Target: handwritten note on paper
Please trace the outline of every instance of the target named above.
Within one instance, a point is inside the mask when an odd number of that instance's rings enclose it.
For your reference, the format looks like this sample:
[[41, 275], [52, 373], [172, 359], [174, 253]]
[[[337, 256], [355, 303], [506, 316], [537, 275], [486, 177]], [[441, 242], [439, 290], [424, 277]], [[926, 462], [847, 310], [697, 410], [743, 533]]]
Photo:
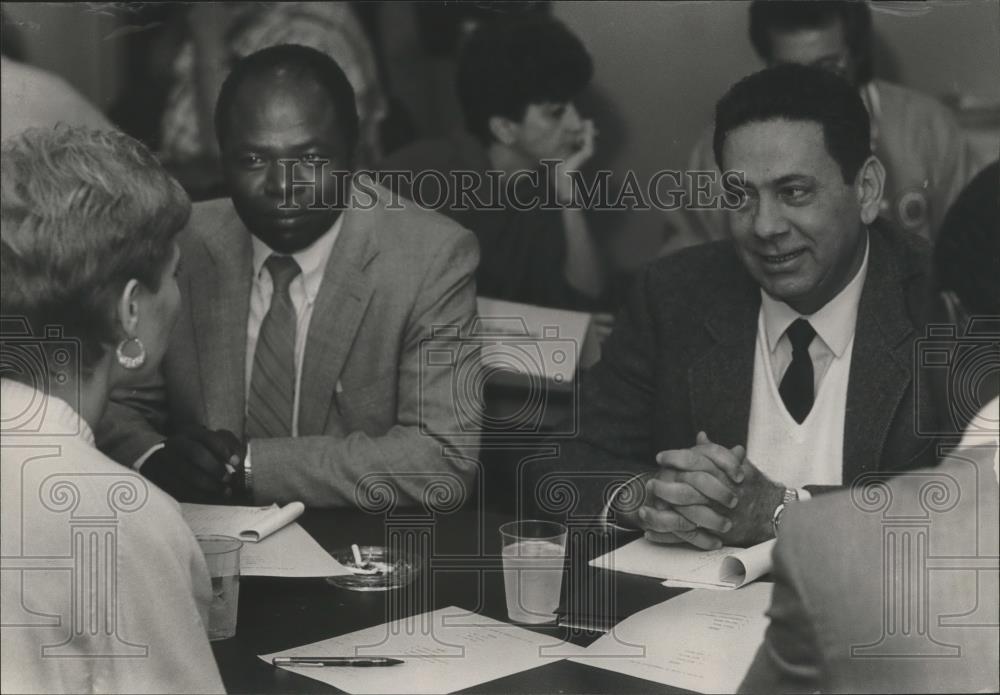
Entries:
[[390, 657], [402, 659], [404, 664], [386, 667], [283, 668], [323, 682], [355, 695], [375, 693], [449, 693], [582, 653], [583, 649], [546, 635], [536, 633], [452, 606], [446, 608], [296, 648], [260, 656], [269, 663], [275, 656], [313, 656]]
[[281, 507], [274, 504], [267, 507], [257, 507], [182, 503], [181, 507], [184, 518], [195, 534], [214, 534], [230, 536], [248, 542], [257, 542], [296, 520], [304, 511], [304, 505], [300, 502], [293, 502]]
[[724, 547], [713, 550], [701, 550], [696, 548], [655, 543], [641, 538], [590, 561], [591, 565], [599, 568], [665, 579], [664, 585], [697, 588], [734, 589], [760, 578], [771, 570], [771, 557], [774, 539], [748, 548]]
[[[613, 630], [590, 645], [583, 656], [570, 658], [575, 662], [701, 693], [735, 693], [749, 668], [763, 639], [767, 624], [765, 612], [770, 602], [772, 583], [757, 583], [732, 592], [723, 593], [696, 589], [642, 611], [619, 623]], [[636, 645], [640, 645], [645, 653], [641, 656], [635, 656]]]

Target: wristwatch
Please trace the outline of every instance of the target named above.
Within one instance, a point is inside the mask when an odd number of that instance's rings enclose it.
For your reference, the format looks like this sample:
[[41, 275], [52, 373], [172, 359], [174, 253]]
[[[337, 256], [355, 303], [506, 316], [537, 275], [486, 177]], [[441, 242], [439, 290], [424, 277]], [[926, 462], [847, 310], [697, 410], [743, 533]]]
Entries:
[[775, 509], [772, 516], [772, 527], [773, 535], [777, 538], [780, 518], [787, 504], [800, 500], [798, 490], [786, 488], [783, 495], [782, 501]]

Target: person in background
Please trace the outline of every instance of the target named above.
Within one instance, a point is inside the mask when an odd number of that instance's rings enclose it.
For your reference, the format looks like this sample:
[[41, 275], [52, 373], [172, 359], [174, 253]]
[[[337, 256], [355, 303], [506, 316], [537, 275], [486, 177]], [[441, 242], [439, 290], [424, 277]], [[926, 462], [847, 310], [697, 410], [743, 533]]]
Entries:
[[[415, 190], [403, 178], [385, 177], [385, 183], [403, 196], [439, 210], [475, 233], [482, 252], [476, 280], [479, 293], [487, 297], [543, 306], [590, 311], [600, 308], [606, 271], [584, 211], [575, 198], [569, 172], [578, 171], [593, 154], [598, 129], [579, 114], [573, 100], [589, 84], [593, 71], [591, 58], [579, 39], [563, 25], [545, 14], [532, 12], [484, 18], [460, 51], [456, 83], [467, 130], [447, 138], [417, 142], [391, 155], [379, 165], [380, 172], [440, 172], [448, 183], [447, 191], [432, 183]], [[457, 172], [468, 172], [476, 184], [471, 197], [464, 204], [452, 183]], [[520, 173], [542, 171], [542, 160], [558, 162], [551, 175], [539, 175], [538, 188], [525, 177], [512, 178]], [[496, 187], [485, 172], [499, 172], [501, 184]], [[558, 203], [550, 209], [540, 207], [546, 199]], [[512, 194], [529, 205], [512, 205]]]
[[[429, 484], [442, 485], [460, 500], [472, 492], [477, 470], [481, 398], [474, 388], [455, 388], [460, 368], [475, 370], [479, 352], [462, 348], [476, 314], [474, 271], [479, 257], [473, 234], [439, 214], [427, 210], [389, 208], [389, 192], [354, 171], [360, 128], [353, 90], [343, 70], [326, 54], [298, 44], [267, 48], [238, 61], [222, 86], [214, 121], [230, 197], [197, 204], [179, 241], [187, 259], [181, 275], [182, 315], [158, 380], [116, 395], [98, 435], [99, 445], [123, 465], [132, 466], [182, 500], [220, 502], [235, 492], [256, 504], [299, 501], [314, 507], [355, 507], [382, 484], [394, 485], [400, 505], [419, 505]], [[454, 363], [433, 362], [428, 353], [454, 355]]]
[[[774, 553], [774, 586], [766, 636], [739, 691], [744, 692], [996, 692], [1000, 684], [1000, 615], [998, 575], [998, 473], [1000, 469], [1000, 363], [983, 352], [988, 344], [969, 327], [969, 317], [993, 321], [993, 341], [1000, 322], [1000, 264], [999, 162], [979, 173], [948, 210], [934, 254], [936, 287], [940, 294], [942, 316], [956, 331], [955, 351], [978, 351], [984, 359], [954, 358], [946, 372], [952, 387], [978, 386], [977, 393], [937, 392], [936, 397], [946, 401], [961, 441], [936, 469], [915, 471], [892, 480], [868, 479], [877, 488], [840, 493], [788, 506]], [[902, 549], [892, 544], [895, 537], [916, 541], [914, 531], [921, 533], [922, 561], [937, 562], [929, 570], [917, 561], [902, 568], [885, 563]], [[926, 526], [894, 527], [892, 517], [926, 522]], [[971, 420], [958, 417], [971, 403], [982, 404]], [[975, 371], [964, 376], [954, 370], [971, 367]]]
[[[758, 0], [750, 6], [749, 34], [755, 51], [767, 65], [794, 63], [817, 66], [844, 77], [855, 85], [870, 115], [871, 148], [886, 168], [886, 188], [879, 216], [901, 229], [934, 241], [945, 212], [963, 186], [983, 165], [972, 157], [950, 110], [933, 98], [903, 86], [875, 78], [872, 56], [872, 15], [866, 2], [842, 1], [791, 2], [780, 0]], [[689, 245], [726, 238], [731, 214], [718, 206], [711, 209], [683, 209], [670, 219], [676, 230], [675, 238], [666, 242], [665, 252]], [[694, 146], [688, 167], [690, 171], [718, 171], [712, 153], [710, 128]]]
[[[4, 367], [0, 382], [2, 501], [2, 691], [7, 692], [225, 692], [204, 628], [213, 590], [204, 558], [175, 502], [162, 491], [97, 451], [93, 433], [114, 389], [147, 377], [159, 365], [177, 314], [179, 249], [174, 239], [191, 214], [187, 195], [142, 145], [121, 133], [61, 127], [30, 130], [3, 142], [2, 157], [0, 312], [3, 317], [0, 354]], [[85, 519], [95, 520], [101, 537], [86, 536]]]
[[387, 114], [387, 100], [379, 81], [374, 54], [363, 28], [347, 2], [236, 2], [192, 4], [187, 12], [191, 39], [182, 47], [174, 62], [175, 82], [169, 94], [161, 126], [161, 155], [168, 164], [189, 173], [192, 184], [209, 192], [218, 190], [218, 147], [214, 136], [212, 121], [217, 98], [224, 79], [237, 60], [268, 47], [283, 44], [306, 45], [327, 54], [341, 66], [355, 91], [360, 127], [357, 158], [359, 166], [370, 167], [383, 155], [378, 127]]

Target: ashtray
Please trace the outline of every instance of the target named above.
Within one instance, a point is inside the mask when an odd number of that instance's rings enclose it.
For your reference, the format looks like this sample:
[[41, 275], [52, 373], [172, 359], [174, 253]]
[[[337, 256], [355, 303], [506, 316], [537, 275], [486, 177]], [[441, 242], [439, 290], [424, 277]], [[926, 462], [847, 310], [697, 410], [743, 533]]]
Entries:
[[354, 591], [385, 591], [406, 586], [419, 574], [418, 558], [411, 554], [405, 556], [391, 551], [382, 546], [359, 546], [362, 563], [358, 565], [351, 548], [340, 548], [330, 554], [352, 574], [326, 577], [327, 582], [337, 587]]

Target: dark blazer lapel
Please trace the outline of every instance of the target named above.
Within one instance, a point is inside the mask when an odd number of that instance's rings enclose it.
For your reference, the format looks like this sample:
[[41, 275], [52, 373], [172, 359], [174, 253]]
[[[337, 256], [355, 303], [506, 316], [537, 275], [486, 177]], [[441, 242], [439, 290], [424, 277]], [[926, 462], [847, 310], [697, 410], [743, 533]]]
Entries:
[[878, 469], [890, 426], [910, 382], [910, 343], [906, 340], [915, 329], [910, 320], [904, 294], [905, 277], [896, 260], [893, 247], [883, 232], [873, 228], [869, 234], [869, 259], [867, 273], [860, 301], [850, 369], [845, 420], [843, 454], [844, 458], [843, 481], [846, 485], [863, 472]]
[[245, 412], [245, 386], [246, 336], [252, 278], [252, 249], [250, 234], [233, 211], [229, 211], [218, 230], [212, 230], [203, 240], [211, 267], [203, 272], [192, 272], [189, 277], [189, 296], [191, 302], [199, 372], [204, 398], [208, 427], [229, 429], [239, 436], [243, 435]]
[[380, 207], [367, 210], [354, 207], [345, 211], [341, 231], [330, 255], [311, 318], [305, 351], [301, 385], [299, 423], [299, 434], [304, 436], [323, 433], [340, 375], [374, 290], [373, 283], [367, 272], [367, 265], [378, 252], [374, 233]]
[[[753, 363], [760, 299], [758, 286], [744, 273], [740, 272], [738, 279], [713, 299], [711, 313], [706, 317], [705, 326], [715, 343], [707, 352], [690, 367], [688, 375], [694, 429], [705, 431], [712, 441], [730, 447], [740, 444], [746, 446], [752, 389]], [[695, 443], [692, 435], [691, 447]]]

